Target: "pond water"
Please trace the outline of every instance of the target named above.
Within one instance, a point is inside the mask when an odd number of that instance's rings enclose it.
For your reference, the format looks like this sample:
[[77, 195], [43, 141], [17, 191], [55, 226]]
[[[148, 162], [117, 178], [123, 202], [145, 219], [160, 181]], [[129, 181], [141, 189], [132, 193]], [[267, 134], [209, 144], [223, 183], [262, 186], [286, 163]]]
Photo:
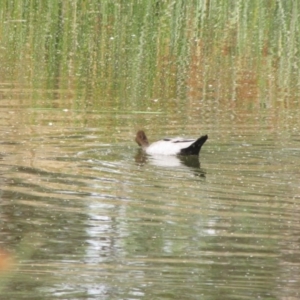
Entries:
[[[300, 190], [299, 179], [300, 149], [299, 86], [291, 76], [281, 81], [281, 73], [298, 75], [297, 67], [282, 67], [285, 57], [276, 55], [270, 42], [270, 53], [261, 52], [258, 61], [245, 50], [245, 57], [240, 51], [250, 38], [242, 30], [238, 41], [232, 41], [233, 22], [224, 27], [213, 22], [215, 14], [227, 18], [227, 5], [210, 4], [210, 16], [203, 10], [201, 25], [185, 24], [184, 20], [193, 13], [194, 5], [165, 1], [161, 6], [155, 1], [128, 1], [128, 6], [121, 4], [97, 6], [97, 1], [86, 1], [87, 5], [68, 1], [53, 1], [45, 6], [40, 3], [11, 6], [9, 0], [5, 8], [0, 55], [1, 62], [0, 103], [0, 224], [0, 294], [2, 299], [298, 299], [300, 291], [299, 233], [300, 227]], [[209, 136], [198, 157], [166, 157], [148, 156], [140, 150], [134, 139], [138, 129], [145, 129], [150, 142], [168, 136], [198, 137], [204, 133]], [[220, 26], [210, 46], [215, 52], [203, 48], [202, 42], [209, 38], [210, 26]], [[186, 38], [194, 32], [199, 33], [199, 42], [193, 40], [183, 47]], [[293, 7], [279, 2], [281, 17]], [[235, 16], [244, 15], [244, 7], [236, 7]], [[222, 44], [222, 32], [226, 32], [226, 44]], [[102, 44], [97, 46], [95, 37], [101, 38]], [[219, 40], [220, 52], [215, 48]]]

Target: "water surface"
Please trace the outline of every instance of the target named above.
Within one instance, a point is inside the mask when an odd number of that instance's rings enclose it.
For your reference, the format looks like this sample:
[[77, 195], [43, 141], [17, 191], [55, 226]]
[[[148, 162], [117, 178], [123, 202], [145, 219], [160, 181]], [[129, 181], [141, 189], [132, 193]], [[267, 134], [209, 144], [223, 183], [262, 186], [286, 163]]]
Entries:
[[[297, 64], [283, 67], [285, 56], [276, 56], [276, 30], [270, 24], [276, 20], [290, 25], [290, 39], [298, 44], [288, 12], [295, 7], [280, 2], [270, 8], [281, 15], [269, 16], [267, 25], [274, 38], [262, 50], [257, 39], [257, 51], [253, 53], [247, 48], [252, 39], [247, 33], [253, 27], [253, 12], [262, 11], [259, 20], [264, 20], [263, 7], [240, 7], [233, 5], [236, 21], [249, 10], [248, 27], [229, 18], [226, 5], [211, 5], [209, 12], [199, 3], [195, 14], [194, 5], [148, 2], [97, 6], [97, 1], [87, 1], [87, 6], [66, 1], [53, 1], [53, 6], [39, 4], [6, 6], [3, 11], [7, 39], [1, 39], [0, 126], [0, 194], [1, 198], [0, 267], [0, 294], [5, 299], [285, 299], [299, 299], [299, 249], [300, 189], [299, 184], [300, 144], [298, 106]], [[200, 157], [154, 157], [145, 155], [134, 141], [137, 129], [144, 129], [151, 141], [168, 136], [196, 137], [207, 133], [209, 138], [201, 150]], [[206, 45], [212, 27], [215, 37]], [[292, 76], [280, 81], [280, 72]], [[234, 37], [234, 30], [239, 30], [238, 42]]]

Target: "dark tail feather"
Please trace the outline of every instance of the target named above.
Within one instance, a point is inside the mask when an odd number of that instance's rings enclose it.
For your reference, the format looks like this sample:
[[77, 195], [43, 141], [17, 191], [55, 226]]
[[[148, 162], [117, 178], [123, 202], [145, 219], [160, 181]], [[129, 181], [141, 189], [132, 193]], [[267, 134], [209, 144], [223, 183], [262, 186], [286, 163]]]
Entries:
[[208, 138], [208, 137], [209, 136], [205, 135], [203, 136], [202, 136], [198, 139], [191, 145], [188, 147], [181, 150], [180, 153], [182, 155], [199, 155], [199, 153], [201, 149], [202, 146]]

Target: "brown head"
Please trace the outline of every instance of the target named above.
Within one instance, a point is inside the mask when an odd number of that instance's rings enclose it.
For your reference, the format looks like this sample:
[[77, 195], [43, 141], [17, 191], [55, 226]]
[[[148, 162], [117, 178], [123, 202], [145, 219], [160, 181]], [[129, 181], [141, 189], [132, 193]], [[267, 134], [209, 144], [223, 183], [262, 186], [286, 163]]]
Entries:
[[144, 131], [143, 130], [139, 130], [136, 135], [135, 141], [136, 141], [139, 146], [143, 147], [143, 148], [148, 146], [149, 144], [149, 143]]

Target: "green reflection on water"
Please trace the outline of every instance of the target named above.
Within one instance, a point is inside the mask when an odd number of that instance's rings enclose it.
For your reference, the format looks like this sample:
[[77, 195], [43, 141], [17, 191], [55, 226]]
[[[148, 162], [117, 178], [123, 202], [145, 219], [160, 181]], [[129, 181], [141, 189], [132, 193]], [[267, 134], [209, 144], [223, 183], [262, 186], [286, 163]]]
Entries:
[[[164, 99], [160, 105], [162, 110], [168, 110], [171, 105], [167, 99], [209, 99], [214, 98], [226, 103], [231, 100], [254, 102], [269, 105], [280, 99], [292, 106], [299, 92], [299, 53], [297, 49], [299, 42], [297, 31], [299, 26], [297, 1], [225, 1], [221, 2], [203, 1], [65, 1], [50, 0], [52, 1], [24, 1], [18, 2], [4, 1], [2, 7], [1, 46], [0, 55], [2, 82], [13, 82], [18, 85], [33, 89], [32, 94], [33, 106], [40, 98], [42, 93], [44, 98], [60, 98], [73, 108], [84, 107], [123, 107], [146, 109], [150, 99]], [[51, 100], [44, 105], [52, 106]], [[75, 92], [76, 98], [70, 101]]]

